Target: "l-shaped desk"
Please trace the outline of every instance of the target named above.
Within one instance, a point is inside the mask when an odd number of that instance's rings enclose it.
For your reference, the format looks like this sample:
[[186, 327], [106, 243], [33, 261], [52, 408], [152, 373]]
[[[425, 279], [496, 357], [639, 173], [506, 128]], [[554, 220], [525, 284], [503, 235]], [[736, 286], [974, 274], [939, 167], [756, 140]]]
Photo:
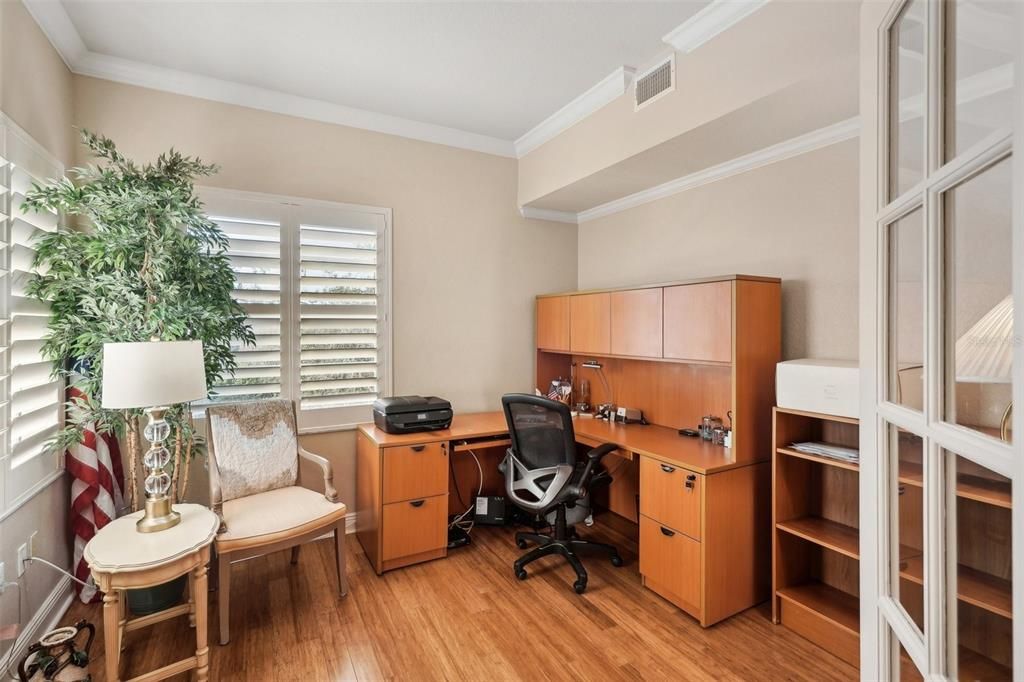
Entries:
[[[575, 440], [588, 447], [615, 442], [619, 447], [613, 455], [638, 464], [639, 484], [630, 494], [639, 496], [639, 569], [644, 585], [697, 618], [706, 627], [769, 598], [770, 520], [770, 462], [766, 460], [737, 462], [729, 450], [702, 440], [679, 435], [675, 429], [655, 425], [617, 424], [589, 418], [574, 419]], [[358, 426], [356, 535], [376, 573], [446, 556], [451, 462], [448, 458], [465, 451], [509, 447], [508, 431], [503, 412], [456, 415], [449, 429], [401, 435], [388, 434], [369, 423]]]

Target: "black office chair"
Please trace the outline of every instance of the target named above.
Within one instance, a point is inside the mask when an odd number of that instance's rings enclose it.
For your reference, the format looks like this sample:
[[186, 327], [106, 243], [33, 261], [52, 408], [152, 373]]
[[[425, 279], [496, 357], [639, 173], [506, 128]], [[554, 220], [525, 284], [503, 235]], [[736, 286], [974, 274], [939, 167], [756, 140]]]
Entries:
[[573, 526], [587, 518], [591, 510], [590, 493], [593, 488], [611, 483], [611, 476], [599, 466], [601, 458], [618, 447], [614, 444], [604, 444], [590, 451], [585, 462], [578, 462], [572, 418], [567, 405], [549, 399], [527, 394], [509, 394], [501, 397], [511, 439], [511, 445], [500, 467], [506, 481], [506, 493], [514, 504], [531, 514], [543, 518], [554, 527], [551, 535], [527, 532], [516, 532], [516, 543], [523, 550], [531, 542], [539, 545], [514, 562], [515, 575], [522, 581], [527, 578], [526, 565], [544, 556], [558, 554], [565, 558], [577, 574], [574, 590], [581, 595], [586, 590], [588, 575], [576, 552], [580, 550], [599, 550], [608, 554], [614, 567], [624, 563], [614, 546], [579, 539]]

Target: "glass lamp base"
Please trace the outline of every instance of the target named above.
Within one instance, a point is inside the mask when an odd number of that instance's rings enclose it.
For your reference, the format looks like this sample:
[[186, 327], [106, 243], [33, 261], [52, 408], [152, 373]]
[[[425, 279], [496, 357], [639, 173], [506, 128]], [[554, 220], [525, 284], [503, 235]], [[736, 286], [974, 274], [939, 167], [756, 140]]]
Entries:
[[148, 533], [162, 531], [173, 527], [179, 524], [181, 519], [180, 514], [172, 509], [169, 497], [163, 496], [156, 498], [147, 498], [145, 504], [145, 511], [143, 516], [136, 524], [137, 532]]

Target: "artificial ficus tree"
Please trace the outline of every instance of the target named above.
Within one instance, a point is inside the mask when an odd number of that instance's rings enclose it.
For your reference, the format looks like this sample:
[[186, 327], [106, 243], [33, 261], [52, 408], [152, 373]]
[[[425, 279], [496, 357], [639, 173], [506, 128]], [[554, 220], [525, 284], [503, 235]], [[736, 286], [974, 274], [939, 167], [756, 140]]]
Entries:
[[[216, 173], [216, 167], [171, 149], [151, 163], [137, 164], [121, 154], [110, 139], [83, 130], [82, 142], [99, 161], [69, 170], [68, 177], [33, 187], [26, 197], [26, 210], [52, 210], [77, 219], [79, 229], [64, 229], [42, 235], [35, 244], [37, 273], [26, 287], [29, 295], [46, 302], [52, 310], [41, 354], [54, 363], [54, 374], [76, 384], [84, 396], [68, 404], [66, 424], [52, 444], [59, 451], [82, 441], [86, 424], [128, 441], [126, 496], [132, 510], [138, 509], [136, 474], [141, 447], [139, 438], [141, 410], [112, 411], [101, 408], [102, 356], [104, 342], [202, 340], [208, 389], [236, 370], [233, 345], [254, 345], [255, 338], [242, 307], [232, 299], [234, 276], [227, 253], [228, 240], [217, 224], [205, 216], [195, 191], [194, 179]], [[173, 405], [166, 418], [172, 427], [172, 501], [183, 500], [188, 488], [189, 463], [203, 449], [203, 440], [196, 431], [188, 405]]]

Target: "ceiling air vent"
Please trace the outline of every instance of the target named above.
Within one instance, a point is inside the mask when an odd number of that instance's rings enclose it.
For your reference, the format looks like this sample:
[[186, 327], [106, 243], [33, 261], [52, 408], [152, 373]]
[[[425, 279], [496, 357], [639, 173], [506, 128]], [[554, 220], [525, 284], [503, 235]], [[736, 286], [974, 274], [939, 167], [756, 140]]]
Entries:
[[674, 54], [641, 75], [635, 81], [635, 111], [654, 101], [662, 95], [672, 91], [675, 85], [674, 62]]

